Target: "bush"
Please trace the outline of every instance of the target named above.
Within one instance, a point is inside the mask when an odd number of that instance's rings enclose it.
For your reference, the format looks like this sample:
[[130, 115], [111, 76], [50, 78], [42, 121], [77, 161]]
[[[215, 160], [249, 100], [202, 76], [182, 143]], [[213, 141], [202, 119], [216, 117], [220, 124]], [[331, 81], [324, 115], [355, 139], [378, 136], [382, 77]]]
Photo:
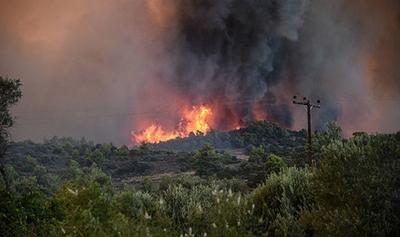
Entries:
[[369, 136], [362, 133], [347, 141], [336, 140], [322, 149], [320, 166], [316, 171], [316, 183], [315, 192], [318, 206], [312, 214], [313, 222], [318, 234], [324, 236], [400, 236], [400, 204], [399, 200], [400, 168], [400, 135], [383, 135]]
[[261, 146], [252, 146], [249, 153], [249, 161], [252, 162], [262, 162], [266, 160], [267, 156], [265, 152], [265, 149]]
[[54, 199], [57, 204], [61, 206], [64, 212], [65, 218], [60, 224], [59, 222], [60, 228], [56, 230], [56, 234], [59, 235], [65, 234], [75, 236], [105, 236], [109, 233], [113, 233], [113, 224], [116, 219], [119, 219], [116, 211], [110, 204], [112, 200], [112, 193], [102, 190], [98, 183], [93, 182], [86, 185], [68, 184], [65, 185], [55, 194]]
[[273, 236], [304, 236], [305, 232], [309, 229], [301, 223], [301, 217], [302, 213], [310, 210], [313, 205], [312, 184], [312, 174], [309, 170], [292, 167], [283, 170], [279, 173], [272, 173], [268, 178], [263, 185], [254, 190], [250, 197], [250, 202], [254, 211], [254, 215], [258, 218], [258, 226], [252, 228], [259, 231], [255, 234], [260, 234], [266, 232]]
[[129, 191], [125, 191], [116, 196], [114, 201], [117, 208], [119, 212], [130, 218], [139, 219], [143, 217], [146, 213], [151, 216], [154, 216], [156, 212], [156, 208], [155, 201], [152, 196], [148, 193], [139, 191], [137, 192]]
[[221, 161], [222, 160], [221, 155], [216, 152], [210, 145], [205, 145], [205, 146], [195, 153], [193, 157], [195, 168], [196, 166], [196, 174], [200, 176], [208, 176], [215, 175], [219, 172], [223, 170], [223, 165]]
[[47, 200], [45, 196], [39, 192], [35, 191], [26, 192], [20, 195], [2, 190], [0, 192], [0, 236], [46, 236], [50, 234], [58, 218], [60, 220], [62, 216], [58, 208], [54, 203]]
[[269, 154], [267, 160], [265, 163], [266, 175], [273, 173], [278, 173], [285, 168], [287, 168], [287, 165], [285, 161], [280, 157], [276, 155], [272, 154]]

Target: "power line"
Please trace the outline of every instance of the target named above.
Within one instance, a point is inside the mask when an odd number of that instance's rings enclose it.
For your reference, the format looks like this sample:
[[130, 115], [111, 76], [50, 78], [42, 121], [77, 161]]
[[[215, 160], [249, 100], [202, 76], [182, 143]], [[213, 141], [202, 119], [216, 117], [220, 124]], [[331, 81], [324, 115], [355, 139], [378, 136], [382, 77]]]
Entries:
[[320, 100], [317, 100], [317, 104], [310, 103], [312, 102], [304, 96], [302, 101], [301, 101], [297, 99], [297, 96], [294, 96], [293, 99], [293, 104], [302, 105], [306, 107], [307, 115], [308, 126], [307, 127], [308, 141], [309, 149], [308, 147], [309, 159], [310, 163], [312, 160], [312, 137], [311, 118], [311, 110], [314, 108], [320, 109]]

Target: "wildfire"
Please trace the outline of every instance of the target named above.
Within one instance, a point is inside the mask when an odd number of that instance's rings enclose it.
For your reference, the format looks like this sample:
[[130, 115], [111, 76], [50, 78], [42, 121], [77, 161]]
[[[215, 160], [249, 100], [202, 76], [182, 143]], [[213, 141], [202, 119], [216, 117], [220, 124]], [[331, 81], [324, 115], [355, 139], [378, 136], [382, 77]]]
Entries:
[[157, 124], [152, 124], [141, 132], [132, 132], [132, 142], [135, 144], [139, 144], [143, 142], [155, 143], [172, 139], [179, 137], [187, 137], [191, 133], [206, 133], [211, 130], [212, 118], [212, 112], [211, 108], [204, 105], [199, 106], [194, 106], [187, 108], [182, 111], [182, 116], [180, 121], [177, 127], [174, 131], [168, 131], [164, 130], [162, 126]]

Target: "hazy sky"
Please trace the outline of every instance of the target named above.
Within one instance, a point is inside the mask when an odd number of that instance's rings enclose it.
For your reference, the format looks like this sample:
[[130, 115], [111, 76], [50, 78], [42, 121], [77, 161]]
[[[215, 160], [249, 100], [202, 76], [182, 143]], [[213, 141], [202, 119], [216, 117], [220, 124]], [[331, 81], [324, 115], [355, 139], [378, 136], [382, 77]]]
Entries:
[[[13, 111], [17, 119], [11, 136], [16, 140], [27, 139], [40, 140], [46, 137], [61, 136], [85, 137], [100, 142], [129, 143], [130, 130], [137, 128], [142, 117], [160, 119], [167, 113], [174, 111], [179, 92], [170, 81], [174, 79], [177, 54], [175, 47], [181, 36], [178, 8], [182, 0], [34, 0], [0, 0], [0, 75], [21, 79], [23, 83], [23, 99]], [[290, 98], [293, 92], [322, 99], [324, 108], [316, 115], [316, 120], [324, 116], [338, 119], [348, 133], [359, 130], [388, 132], [399, 130], [400, 112], [399, 100], [400, 88], [399, 66], [400, 50], [400, 4], [398, 0], [357, 0], [353, 1], [337, 0], [310, 0], [298, 32], [286, 35], [292, 48], [286, 78], [273, 89]], [[305, 114], [302, 108], [290, 107], [294, 120], [294, 129], [303, 128]], [[216, 1], [222, 9], [233, 1]], [[287, 11], [287, 18], [292, 17], [291, 12]], [[301, 0], [286, 0], [291, 3]]]

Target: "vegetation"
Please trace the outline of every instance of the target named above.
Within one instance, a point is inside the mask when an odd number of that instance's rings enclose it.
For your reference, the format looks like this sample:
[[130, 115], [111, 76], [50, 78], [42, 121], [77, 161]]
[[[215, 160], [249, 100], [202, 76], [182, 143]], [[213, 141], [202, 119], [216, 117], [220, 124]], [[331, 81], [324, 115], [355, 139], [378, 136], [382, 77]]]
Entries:
[[4, 158], [5, 152], [9, 142], [9, 138], [8, 129], [12, 126], [14, 122], [9, 110], [11, 106], [17, 103], [22, 96], [22, 92], [20, 88], [22, 83], [18, 80], [0, 77], [0, 170], [1, 178], [7, 188], [8, 188], [9, 184], [5, 171]]
[[156, 150], [162, 150], [181, 151], [192, 152], [202, 148], [203, 146], [207, 144], [211, 145], [217, 149], [248, 149], [252, 147], [260, 147], [269, 153], [274, 153], [278, 155], [287, 156], [303, 150], [306, 134], [304, 130], [298, 132], [289, 130], [267, 121], [258, 121], [250, 124], [246, 127], [227, 132], [211, 131], [205, 135], [203, 134], [192, 135], [187, 138], [179, 138], [150, 146]]
[[[1, 189], [0, 227], [2, 236], [171, 236], [351, 236], [396, 236], [400, 234], [399, 176], [400, 168], [400, 133], [388, 135], [374, 135], [360, 134], [345, 140], [337, 133], [339, 128], [332, 124], [328, 130], [315, 136], [315, 149], [319, 149], [314, 166], [296, 167], [288, 163], [282, 158], [255, 146], [251, 151], [249, 160], [244, 163], [225, 153], [216, 151], [209, 145], [192, 154], [187, 153], [176, 161], [188, 170], [195, 170], [195, 174], [186, 174], [178, 169], [180, 175], [162, 177], [157, 180], [141, 180], [139, 185], [128, 184], [116, 185], [115, 167], [111, 167], [110, 159], [114, 159], [115, 166], [130, 164], [129, 160], [135, 160], [130, 169], [135, 170], [146, 159], [153, 160], [147, 164], [160, 162], [160, 157], [177, 156], [179, 154], [147, 150], [142, 148], [130, 150], [125, 147], [117, 148], [111, 145], [99, 146], [81, 141], [79, 147], [72, 140], [54, 139], [45, 144], [59, 159], [65, 152], [71, 158], [64, 176], [59, 179], [57, 187], [43, 188], [51, 183], [45, 179], [56, 179], [46, 173], [52, 166], [43, 166], [39, 157], [33, 156], [26, 158], [25, 163], [34, 167], [9, 167], [8, 175], [13, 177], [14, 192]], [[262, 184], [252, 187], [240, 173], [228, 178], [219, 176], [230, 166], [236, 166], [243, 171], [242, 165], [260, 163], [263, 168]], [[64, 149], [58, 150], [54, 143], [65, 145], [66, 140], [72, 144], [70, 154]], [[95, 150], [102, 153], [100, 163], [92, 159]], [[79, 151], [79, 157], [73, 158], [74, 149]], [[33, 146], [44, 150], [43, 145], [31, 144]], [[15, 173], [30, 174], [23, 177]], [[180, 159], [189, 159], [185, 164]], [[88, 155], [85, 160], [80, 154]], [[45, 160], [50, 163], [51, 157]]]
[[[365, 133], [357, 133], [346, 139], [342, 137], [340, 127], [333, 123], [329, 124], [326, 130], [314, 136], [312, 148], [314, 162], [306, 165], [304, 149], [297, 146], [304, 138], [303, 134], [280, 129], [268, 122], [259, 122], [237, 131], [189, 137], [188, 141], [199, 139], [208, 140], [209, 136], [226, 136], [230, 144], [226, 150], [213, 148], [214, 143], [204, 144], [194, 152], [176, 152], [162, 150], [165, 144], [154, 145], [144, 144], [132, 150], [125, 146], [117, 147], [112, 144], [95, 144], [84, 139], [77, 141], [70, 138], [53, 138], [40, 144], [29, 141], [9, 144], [6, 135], [2, 141], [7, 151], [3, 158], [3, 179], [0, 185], [0, 236], [194, 236], [305, 236], [400, 236], [400, 133], [369, 135]], [[14, 91], [15, 98], [7, 106], [18, 101], [18, 81], [6, 80]], [[233, 145], [245, 150], [245, 157], [240, 158], [231, 152]], [[183, 139], [180, 143], [184, 148], [188, 144]], [[8, 110], [3, 115], [10, 118]]]

